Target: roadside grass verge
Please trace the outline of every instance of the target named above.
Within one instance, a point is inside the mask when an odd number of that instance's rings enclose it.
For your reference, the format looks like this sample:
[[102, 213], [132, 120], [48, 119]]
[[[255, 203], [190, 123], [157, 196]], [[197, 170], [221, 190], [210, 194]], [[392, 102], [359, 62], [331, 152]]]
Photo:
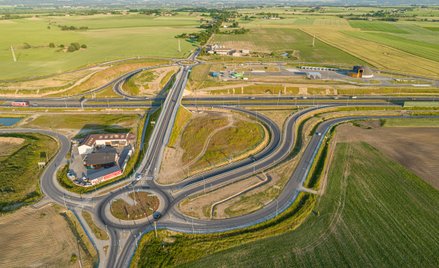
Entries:
[[192, 116], [192, 114], [188, 109], [181, 105], [180, 106], [178, 110], [173, 128], [171, 134], [168, 145], [170, 147], [174, 147], [175, 144], [181, 132], [190, 120]]
[[382, 126], [387, 127], [439, 127], [439, 118], [393, 118], [391, 119], [386, 119], [382, 120]]
[[3, 157], [0, 163], [0, 213], [10, 212], [24, 206], [35, 202], [41, 198], [42, 194], [39, 187], [39, 178], [43, 170], [38, 165], [39, 162], [48, 162], [54, 156], [58, 149], [58, 142], [49, 136], [33, 133], [17, 134], [0, 134], [0, 137], [7, 137], [24, 139], [24, 142], [15, 150], [11, 151], [10, 155]]
[[28, 123], [25, 124], [26, 127], [35, 128], [63, 129], [78, 130], [80, 131], [76, 134], [76, 139], [92, 133], [102, 133], [106, 132], [115, 133], [132, 131], [137, 126], [140, 119], [140, 114], [63, 114], [42, 114]]
[[158, 231], [158, 238], [151, 232], [146, 234], [141, 240], [139, 245], [139, 249], [134, 256], [130, 267], [149, 267], [172, 266], [179, 265], [196, 260], [208, 254], [224, 250], [243, 243], [243, 241], [249, 242], [275, 235], [289, 230], [293, 230], [302, 223], [311, 212], [316, 200], [310, 194], [301, 193], [293, 205], [286, 211], [278, 217], [263, 223], [251, 227], [229, 232], [204, 235], [194, 234], [184, 234], [163, 230]]
[[83, 259], [85, 257], [91, 259], [91, 261], [94, 265], [93, 266], [97, 265], [98, 261], [98, 255], [95, 248], [82, 228], [81, 224], [80, 223], [76, 217], [72, 212], [67, 210], [67, 211], [59, 213], [64, 217], [69, 227], [69, 228], [75, 237], [78, 244], [78, 247], [80, 247], [82, 251], [86, 254], [86, 256], [82, 256]]
[[93, 220], [92, 216], [89, 212], [85, 211], [82, 211], [82, 215], [85, 220], [97, 238], [101, 240], [108, 240], [109, 238], [108, 234], [103, 230], [99, 227], [97, 226]]

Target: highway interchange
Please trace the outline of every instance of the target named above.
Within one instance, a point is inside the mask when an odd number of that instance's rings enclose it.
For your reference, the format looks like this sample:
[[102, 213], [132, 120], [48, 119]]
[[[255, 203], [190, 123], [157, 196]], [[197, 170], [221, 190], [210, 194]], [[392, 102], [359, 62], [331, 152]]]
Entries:
[[[142, 68], [126, 74], [93, 91], [96, 92], [113, 84], [113, 90], [121, 95], [121, 99], [93, 99], [93, 103], [88, 103], [78, 96], [71, 98], [58, 98], [26, 99], [39, 108], [107, 108], [145, 108], [162, 109], [154, 128], [142, 161], [134, 172], [141, 175], [141, 179], [137, 180], [132, 176], [124, 179], [125, 184], [114, 184], [120, 188], [104, 193], [100, 191], [89, 194], [79, 195], [63, 189], [56, 180], [57, 171], [64, 164], [71, 145], [69, 139], [62, 135], [53, 131], [37, 129], [18, 129], [10, 128], [0, 129], [0, 133], [17, 132], [35, 132], [52, 136], [59, 141], [60, 149], [45, 169], [41, 177], [41, 188], [44, 194], [53, 201], [73, 211], [82, 223], [99, 254], [99, 267], [128, 267], [142, 235], [156, 228], [173, 230], [189, 233], [202, 233], [219, 232], [251, 226], [275, 217], [287, 209], [295, 200], [304, 181], [307, 177], [317, 152], [326, 138], [326, 134], [334, 126], [345, 121], [367, 119], [375, 117], [347, 117], [328, 120], [318, 125], [316, 132], [321, 135], [313, 135], [300, 158], [295, 170], [277, 198], [258, 211], [242, 216], [219, 220], [202, 220], [189, 217], [179, 211], [178, 204], [188, 196], [203, 192], [208, 188], [245, 179], [277, 165], [289, 157], [293, 148], [297, 146], [298, 126], [299, 120], [311, 112], [328, 107], [343, 106], [395, 106], [414, 98], [406, 97], [364, 96], [353, 99], [349, 96], [334, 99], [325, 96], [308, 99], [288, 96], [272, 97], [235, 97], [183, 98], [183, 94], [191, 68], [196, 64], [197, 51], [185, 62], [179, 62], [180, 69], [167, 95], [154, 99], [137, 98], [126, 95], [121, 88], [122, 84], [133, 75], [143, 70], [157, 67]], [[161, 164], [163, 152], [171, 134], [178, 108], [181, 104], [189, 106], [205, 106], [231, 110], [245, 114], [260, 121], [270, 133], [270, 141], [263, 150], [251, 157], [204, 173], [192, 176], [179, 183], [171, 185], [158, 185], [155, 180]], [[108, 215], [108, 206], [123, 193], [138, 190], [147, 190], [155, 193], [161, 198], [161, 216], [157, 221], [150, 217], [144, 220], [132, 221], [116, 220]], [[244, 108], [258, 105], [273, 105], [295, 107], [308, 106], [289, 116], [282, 130], [269, 118], [259, 113]], [[87, 228], [79, 212], [85, 210], [91, 212], [96, 223], [108, 231], [110, 238], [110, 250], [105, 255], [103, 246]], [[432, 101], [433, 97], [416, 98], [417, 101]], [[13, 100], [4, 97], [3, 101]]]

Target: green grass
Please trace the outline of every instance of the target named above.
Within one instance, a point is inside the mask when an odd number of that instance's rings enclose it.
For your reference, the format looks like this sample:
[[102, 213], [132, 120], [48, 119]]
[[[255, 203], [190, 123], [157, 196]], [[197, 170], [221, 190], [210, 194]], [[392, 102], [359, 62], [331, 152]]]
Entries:
[[[42, 17], [35, 19], [22, 19], [0, 22], [0, 35], [9, 37], [0, 39], [0, 80], [26, 78], [53, 74], [75, 69], [87, 65], [117, 59], [141, 56], [176, 58], [187, 56], [193, 45], [188, 42], [181, 42], [182, 52], [178, 52], [177, 41], [173, 36], [186, 32], [196, 32], [199, 24], [197, 16], [182, 15], [171, 17], [153, 17], [134, 14], [125, 16], [117, 15], [77, 16], [63, 17]], [[63, 52], [57, 52], [58, 48], [48, 48], [49, 42], [67, 45], [75, 41], [85, 45], [89, 48], [71, 53]], [[49, 21], [55, 22], [60, 25], [89, 26], [89, 31], [61, 31], [57, 26], [53, 25], [48, 29]], [[18, 61], [14, 63], [11, 56], [10, 45], [14, 46]], [[32, 48], [26, 49], [22, 48], [24, 43], [30, 44]]]
[[439, 31], [439, 27], [422, 27], [428, 30], [436, 32]]
[[383, 33], [356, 32], [350, 31], [344, 31], [344, 33], [350, 36], [375, 42], [383, 44], [424, 58], [436, 61], [439, 61], [439, 47], [437, 43], [427, 42], [406, 38], [402, 36], [398, 36], [393, 34]]
[[385, 127], [439, 127], [439, 119], [437, 118], [402, 118], [404, 119], [397, 118], [393, 118], [391, 119], [387, 119], [383, 120], [383, 124], [381, 124]]
[[181, 134], [181, 139], [180, 146], [185, 152], [182, 159], [183, 163], [188, 163], [194, 158], [202, 151], [204, 143], [208, 137], [211, 132], [228, 124], [228, 120], [226, 117], [215, 115], [206, 116], [192, 120], [188, 123], [185, 129]]
[[411, 101], [407, 101], [405, 102], [404, 103], [404, 107], [439, 107], [439, 102], [421, 102]]
[[180, 106], [178, 110], [173, 128], [171, 134], [168, 145], [170, 147], [174, 147], [177, 140], [180, 135], [182, 130], [186, 125], [192, 117], [192, 113], [186, 108], [184, 106]]
[[97, 226], [93, 220], [92, 216], [89, 212], [85, 211], [82, 211], [82, 215], [85, 220], [97, 238], [101, 240], [108, 240], [109, 238], [108, 234], [103, 230], [99, 227]]
[[6, 158], [2, 158], [0, 162], [0, 213], [12, 211], [21, 207], [35, 202], [43, 196], [39, 188], [39, 178], [43, 169], [39, 169], [38, 162], [43, 161], [50, 160], [54, 155], [58, 149], [58, 145], [55, 140], [48, 136], [37, 134], [0, 134], [0, 137], [13, 137], [26, 139], [21, 147], [16, 150]]
[[[397, 163], [391, 160], [369, 145], [362, 143], [345, 144], [337, 145], [334, 162], [330, 170], [327, 193], [319, 200], [313, 212], [299, 228], [273, 237], [248, 243], [244, 238], [238, 243], [231, 243], [233, 236], [226, 237], [206, 235], [204, 241], [200, 243], [201, 238], [194, 238], [189, 235], [179, 235], [174, 244], [167, 244], [162, 248], [150, 243], [139, 249], [138, 253], [146, 254], [137, 262], [143, 267], [150, 266], [184, 264], [183, 267], [205, 267], [213, 263], [218, 267], [287, 267], [357, 267], [361, 266], [382, 267], [414, 266], [435, 267], [439, 266], [438, 249], [439, 226], [435, 223], [439, 222], [439, 192]], [[196, 250], [200, 252], [195, 256], [189, 256], [187, 260], [182, 259], [185, 255]], [[230, 249], [219, 252], [227, 241]], [[160, 255], [156, 263], [149, 263], [155, 260], [147, 257]], [[160, 257], [166, 251], [166, 258]], [[200, 258], [197, 262], [189, 261]]]
[[247, 46], [244, 44], [250, 44], [249, 49], [253, 51], [261, 51], [274, 52], [291, 51], [295, 50], [299, 61], [324, 63], [343, 64], [364, 64], [364, 62], [357, 58], [339, 49], [329, 45], [316, 39], [314, 48], [312, 44], [313, 37], [306, 33], [298, 29], [280, 28], [272, 28], [257, 28], [251, 29], [249, 33], [240, 35], [224, 35], [218, 34], [214, 36], [212, 43], [219, 42], [219, 43], [228, 42], [233, 42], [237, 43], [242, 42], [242, 46]]
[[155, 72], [150, 70], [146, 70], [139, 73], [128, 79], [124, 85], [123, 86], [123, 90], [133, 96], [138, 96], [140, 93], [140, 89], [142, 86], [148, 88], [147, 82], [148, 83], [153, 81], [153, 80], [157, 78]]
[[110, 132], [114, 133], [119, 132], [129, 132], [137, 127], [140, 117], [138, 114], [64, 114], [44, 114], [39, 116], [34, 120], [26, 124], [27, 127], [58, 129], [71, 129], [79, 131], [76, 137], [81, 137], [89, 133], [95, 133]]
[[200, 169], [216, 165], [227, 162], [231, 159], [233, 159], [249, 151], [254, 149], [263, 142], [265, 136], [263, 127], [258, 122], [238, 121], [232, 127], [221, 130], [212, 137], [205, 153], [191, 168]]
[[375, 31], [393, 33], [407, 33], [407, 32], [400, 28], [399, 28], [397, 23], [391, 22], [371, 21], [354, 20], [350, 20], [349, 23], [353, 28], [360, 28], [361, 30], [368, 31]]

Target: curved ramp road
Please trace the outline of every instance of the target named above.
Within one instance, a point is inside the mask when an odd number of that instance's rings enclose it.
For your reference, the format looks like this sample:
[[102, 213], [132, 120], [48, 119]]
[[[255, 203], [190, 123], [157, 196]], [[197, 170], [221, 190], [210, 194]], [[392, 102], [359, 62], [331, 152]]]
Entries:
[[[154, 229], [153, 223], [145, 220], [133, 221], [121, 221], [107, 215], [105, 210], [120, 194], [138, 189], [154, 191], [161, 201], [161, 218], [156, 221], [158, 228], [166, 228], [183, 232], [206, 233], [219, 232], [246, 227], [271, 219], [288, 208], [295, 200], [302, 185], [307, 177], [317, 152], [324, 141], [327, 133], [333, 126], [346, 121], [379, 118], [391, 118], [387, 116], [368, 116], [336, 118], [319, 124], [316, 131], [322, 134], [313, 136], [301, 156], [296, 168], [278, 198], [257, 211], [237, 217], [219, 220], [202, 220], [190, 218], [178, 211], [178, 204], [188, 196], [203, 192], [208, 187], [213, 187], [245, 179], [279, 164], [289, 156], [295, 144], [298, 133], [298, 123], [301, 118], [311, 112], [323, 107], [352, 106], [389, 106], [409, 100], [413, 100], [413, 97], [390, 97], [360, 96], [354, 100], [347, 96], [341, 96], [337, 99], [321, 96], [297, 102], [298, 97], [290, 96], [266, 96], [244, 97], [237, 96], [221, 97], [185, 98], [189, 106], [217, 107], [245, 113], [261, 122], [268, 130], [271, 139], [265, 148], [250, 158], [245, 159], [187, 178], [181, 182], [170, 185], [158, 185], [154, 180], [160, 167], [163, 151], [168, 142], [191, 68], [198, 63], [195, 59], [200, 52], [198, 48], [189, 58], [176, 63], [180, 66], [180, 70], [176, 75], [175, 81], [166, 98], [155, 98], [147, 101], [143, 98], [135, 98], [123, 92], [122, 85], [129, 78], [142, 71], [171, 65], [164, 65], [141, 68], [125, 74], [101, 87], [74, 97], [80, 97], [100, 90], [113, 84], [114, 91], [124, 97], [115, 100], [95, 99], [91, 104], [71, 97], [63, 98], [21, 99], [30, 101], [38, 107], [83, 107], [105, 108], [109, 107], [120, 108], [139, 108], [158, 107], [161, 102], [161, 112], [153, 130], [144, 158], [135, 171], [143, 175], [140, 181], [135, 181], [133, 177], [128, 178], [129, 184], [105, 193], [97, 192], [90, 194], [78, 195], [67, 191], [59, 186], [56, 179], [56, 172], [65, 162], [65, 157], [70, 149], [70, 141], [64, 136], [52, 131], [36, 129], [0, 129], [0, 133], [27, 132], [38, 133], [54, 137], [59, 143], [60, 149], [46, 167], [41, 177], [41, 188], [44, 194], [56, 202], [73, 210], [85, 209], [95, 215], [96, 224], [107, 230], [110, 237], [111, 245], [108, 252], [104, 254], [99, 242], [93, 241], [99, 252], [100, 267], [128, 267], [141, 235]], [[262, 105], [286, 105], [296, 107], [302, 105], [313, 106], [291, 115], [286, 121], [282, 132], [274, 122], [264, 115], [235, 106], [244, 100], [245, 104], [253, 106]], [[435, 101], [435, 97], [416, 98], [417, 101]], [[76, 214], [82, 222], [81, 215]], [[325, 105], [319, 108], [314, 105]], [[17, 100], [7, 98], [1, 100]], [[198, 102], [204, 103], [198, 106]]]

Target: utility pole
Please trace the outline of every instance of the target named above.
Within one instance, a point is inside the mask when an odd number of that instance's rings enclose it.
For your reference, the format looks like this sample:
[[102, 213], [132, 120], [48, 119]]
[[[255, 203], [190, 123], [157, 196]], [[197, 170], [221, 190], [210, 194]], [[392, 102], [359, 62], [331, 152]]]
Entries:
[[178, 37], [178, 52], [181, 52], [181, 41]]
[[155, 234], [155, 238], [159, 237], [158, 236], [157, 231], [157, 223], [158, 222], [154, 221], [154, 226]]
[[13, 46], [11, 44], [11, 47], [10, 47], [13, 59], [14, 62], [17, 62], [17, 60]]
[[315, 47], [315, 35], [313, 35], [313, 38], [312, 47]]

